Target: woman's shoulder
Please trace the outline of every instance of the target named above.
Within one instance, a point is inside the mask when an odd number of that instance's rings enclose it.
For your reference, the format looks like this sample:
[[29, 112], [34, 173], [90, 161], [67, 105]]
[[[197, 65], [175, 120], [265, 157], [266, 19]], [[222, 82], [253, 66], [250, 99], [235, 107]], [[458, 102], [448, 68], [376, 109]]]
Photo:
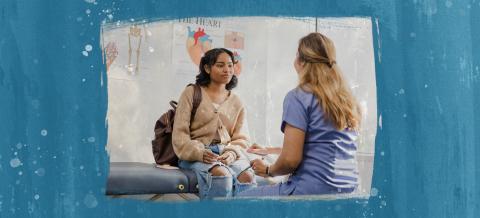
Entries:
[[285, 98], [287, 100], [298, 100], [302, 102], [307, 101], [305, 100], [310, 100], [315, 97], [308, 87], [296, 87], [288, 92]]
[[194, 91], [195, 87], [195, 85], [187, 85], [182, 92], [181, 96], [189, 97], [193, 96]]

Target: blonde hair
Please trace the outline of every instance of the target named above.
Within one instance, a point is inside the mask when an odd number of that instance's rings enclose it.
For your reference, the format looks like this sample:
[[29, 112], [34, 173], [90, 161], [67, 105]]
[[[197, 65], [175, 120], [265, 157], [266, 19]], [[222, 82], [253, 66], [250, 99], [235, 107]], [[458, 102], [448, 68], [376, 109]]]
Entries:
[[312, 92], [317, 98], [322, 107], [327, 119], [332, 122], [336, 129], [341, 130], [346, 129], [359, 130], [361, 116], [361, 112], [357, 102], [346, 83], [339, 68], [336, 63], [336, 54], [333, 42], [325, 36], [319, 33], [312, 33], [300, 39], [298, 49], [298, 61], [303, 64], [303, 69], [299, 74], [299, 87], [306, 91]]

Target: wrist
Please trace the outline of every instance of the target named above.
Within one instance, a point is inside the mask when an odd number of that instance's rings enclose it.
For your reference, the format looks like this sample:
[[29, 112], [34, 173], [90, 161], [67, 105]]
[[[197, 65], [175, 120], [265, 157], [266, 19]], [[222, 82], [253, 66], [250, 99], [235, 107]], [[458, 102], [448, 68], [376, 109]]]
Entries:
[[235, 152], [231, 151], [227, 151], [226, 153], [230, 155], [233, 155], [231, 156], [235, 159], [237, 159], [237, 154]]

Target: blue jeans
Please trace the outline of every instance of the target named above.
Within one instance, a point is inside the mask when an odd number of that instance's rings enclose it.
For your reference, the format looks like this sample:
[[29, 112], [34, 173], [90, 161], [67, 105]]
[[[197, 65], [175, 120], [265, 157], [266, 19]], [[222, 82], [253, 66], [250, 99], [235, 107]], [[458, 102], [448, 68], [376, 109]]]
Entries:
[[[237, 178], [245, 170], [250, 172], [254, 175], [253, 171], [251, 170], [249, 161], [244, 157], [235, 161], [227, 166], [220, 162], [216, 162], [209, 164], [197, 161], [189, 161], [179, 160], [179, 167], [183, 169], [188, 169], [194, 171], [197, 178], [199, 189], [199, 197], [202, 199], [211, 199], [217, 197], [233, 197], [238, 193], [256, 186], [256, 182], [248, 183], [240, 183]], [[211, 176], [210, 170], [216, 166], [223, 166], [229, 171], [230, 175], [224, 176]], [[220, 154], [221, 146], [215, 145], [211, 145], [209, 148], [215, 153]]]

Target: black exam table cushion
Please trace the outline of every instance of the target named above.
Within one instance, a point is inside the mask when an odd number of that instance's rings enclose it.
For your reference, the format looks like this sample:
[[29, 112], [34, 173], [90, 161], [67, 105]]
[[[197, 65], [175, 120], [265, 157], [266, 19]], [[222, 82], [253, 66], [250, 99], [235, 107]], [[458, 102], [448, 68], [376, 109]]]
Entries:
[[158, 168], [155, 164], [151, 164], [135, 162], [112, 162], [110, 165], [110, 170], [108, 178], [106, 194], [111, 195], [136, 194], [156, 194], [179, 193], [198, 193], [196, 176], [193, 171], [180, 169], [166, 169]]

